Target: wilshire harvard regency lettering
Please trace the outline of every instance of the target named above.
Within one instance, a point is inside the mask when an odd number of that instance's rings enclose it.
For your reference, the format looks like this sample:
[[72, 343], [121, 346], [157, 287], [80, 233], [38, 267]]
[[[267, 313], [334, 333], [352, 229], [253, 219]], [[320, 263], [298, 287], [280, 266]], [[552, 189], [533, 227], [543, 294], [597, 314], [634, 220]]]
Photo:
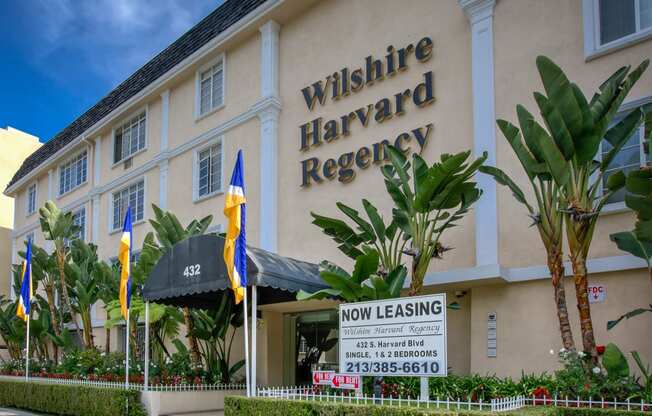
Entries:
[[[318, 117], [299, 126], [300, 138], [300, 150], [306, 152], [325, 143], [329, 143], [350, 135], [352, 126], [356, 124], [366, 128], [372, 120], [380, 125], [396, 116], [403, 116], [411, 101], [416, 107], [424, 107], [434, 103], [433, 71], [423, 73], [422, 81], [412, 88], [399, 91], [390, 98], [382, 98], [375, 102], [343, 114], [337, 118], [324, 121], [322, 117]], [[426, 62], [432, 57], [433, 43], [432, 38], [424, 37], [414, 45], [410, 44], [397, 50], [391, 45], [387, 47], [387, 53], [383, 59], [376, 59], [371, 55], [366, 57], [364, 66], [351, 71], [346, 67], [302, 89], [302, 94], [308, 109], [312, 111], [318, 105], [325, 106], [328, 101], [329, 91], [331, 100], [339, 100], [385, 79], [396, 75], [407, 70], [412, 54], [418, 62]], [[346, 183], [355, 178], [355, 168], [365, 169], [374, 164], [380, 164], [389, 159], [384, 150], [385, 145], [392, 144], [407, 154], [413, 150], [412, 144], [421, 152], [426, 145], [434, 127], [431, 123], [398, 134], [390, 139], [383, 139], [369, 146], [362, 146], [357, 151], [345, 153], [336, 158], [329, 158], [322, 163], [318, 157], [311, 157], [301, 161], [302, 179], [302, 187], [309, 187], [313, 182], [320, 183], [325, 179], [332, 180], [337, 178], [339, 182]]]

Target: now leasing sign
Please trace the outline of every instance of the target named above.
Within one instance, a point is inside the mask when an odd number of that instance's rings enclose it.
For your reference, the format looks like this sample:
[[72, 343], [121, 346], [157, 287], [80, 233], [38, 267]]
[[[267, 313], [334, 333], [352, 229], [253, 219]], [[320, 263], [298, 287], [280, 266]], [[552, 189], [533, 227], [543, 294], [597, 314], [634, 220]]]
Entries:
[[429, 376], [443, 376], [447, 375], [446, 302], [445, 293], [418, 297], [411, 297], [379, 301], [344, 304], [339, 305], [339, 359], [340, 373], [380, 376], [385, 375]]

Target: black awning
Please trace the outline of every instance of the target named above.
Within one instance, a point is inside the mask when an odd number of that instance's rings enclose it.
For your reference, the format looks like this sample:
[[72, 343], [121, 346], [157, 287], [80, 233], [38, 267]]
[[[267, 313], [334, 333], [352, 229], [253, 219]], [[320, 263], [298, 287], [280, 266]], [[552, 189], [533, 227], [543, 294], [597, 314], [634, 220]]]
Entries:
[[[215, 293], [231, 288], [223, 257], [224, 239], [214, 235], [202, 235], [192, 237], [177, 243], [158, 261], [143, 287], [143, 296], [145, 300], [169, 305], [202, 308], [211, 308], [217, 306]], [[248, 247], [248, 259], [247, 264], [248, 286], [255, 285], [259, 287], [259, 305], [294, 300], [296, 292], [300, 290], [313, 292], [327, 287], [319, 276], [318, 265], [285, 257], [258, 248]]]

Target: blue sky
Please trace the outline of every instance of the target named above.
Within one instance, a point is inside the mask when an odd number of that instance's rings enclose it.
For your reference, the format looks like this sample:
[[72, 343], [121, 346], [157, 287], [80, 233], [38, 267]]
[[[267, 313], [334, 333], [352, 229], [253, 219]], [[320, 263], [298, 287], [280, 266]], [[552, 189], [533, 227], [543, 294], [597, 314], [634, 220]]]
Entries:
[[152, 57], [218, 6], [223, 0], [0, 0], [0, 127], [11, 126], [35, 135], [43, 141], [47, 141]]

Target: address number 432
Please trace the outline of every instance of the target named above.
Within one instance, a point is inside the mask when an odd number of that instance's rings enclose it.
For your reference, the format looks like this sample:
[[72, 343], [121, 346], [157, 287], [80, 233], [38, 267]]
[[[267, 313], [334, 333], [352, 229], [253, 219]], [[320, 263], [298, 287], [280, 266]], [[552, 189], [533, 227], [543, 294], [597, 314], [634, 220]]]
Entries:
[[201, 270], [200, 272], [201, 266], [200, 264], [195, 264], [193, 265], [188, 265], [184, 268], [183, 275], [183, 276], [187, 278], [191, 278], [200, 276]]

